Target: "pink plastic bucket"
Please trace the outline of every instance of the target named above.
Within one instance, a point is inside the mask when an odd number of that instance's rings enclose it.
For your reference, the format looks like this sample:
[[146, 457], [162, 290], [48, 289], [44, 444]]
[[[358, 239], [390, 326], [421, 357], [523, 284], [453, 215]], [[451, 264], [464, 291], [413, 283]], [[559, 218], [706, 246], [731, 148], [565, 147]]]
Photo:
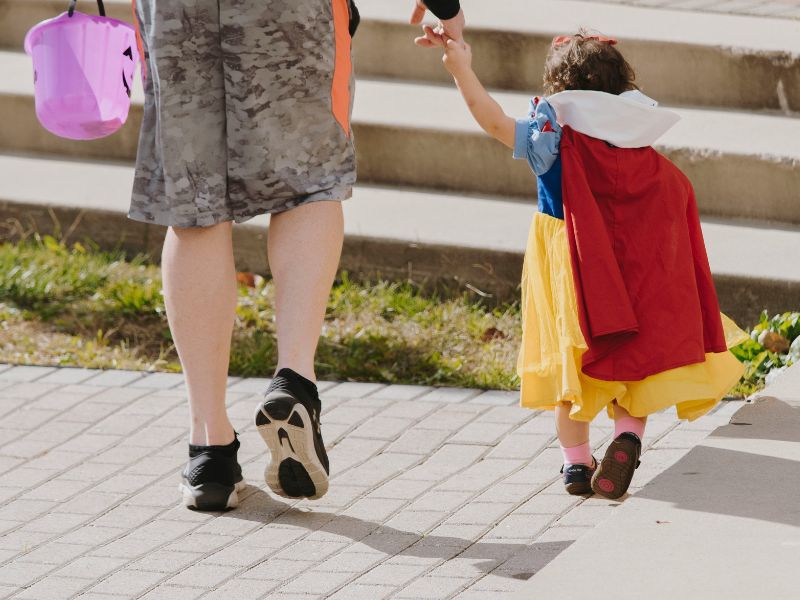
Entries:
[[29, 31], [25, 39], [25, 50], [33, 59], [36, 114], [41, 124], [49, 131], [61, 137], [78, 140], [89, 140], [107, 136], [117, 131], [126, 121], [130, 106], [130, 97], [135, 70], [139, 60], [135, 29], [127, 23], [106, 17], [102, 0], [98, 0], [100, 16], [92, 16], [74, 11], [76, 0], [71, 0], [68, 12], [38, 24]]

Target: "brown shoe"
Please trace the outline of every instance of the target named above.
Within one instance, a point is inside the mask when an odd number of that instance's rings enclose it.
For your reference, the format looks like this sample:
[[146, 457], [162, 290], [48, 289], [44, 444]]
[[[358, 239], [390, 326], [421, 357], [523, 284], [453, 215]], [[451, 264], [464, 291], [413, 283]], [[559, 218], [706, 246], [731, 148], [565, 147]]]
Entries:
[[640, 438], [635, 434], [630, 432], [626, 432], [621, 434], [610, 444], [591, 481], [591, 488], [597, 494], [609, 499], [618, 499], [626, 493], [630, 485], [635, 470], [640, 464], [639, 460], [642, 446]]
[[566, 466], [562, 466], [561, 470], [566, 491], [571, 495], [583, 495], [591, 493], [591, 478], [597, 467], [597, 462], [592, 456], [592, 466], [578, 464]]

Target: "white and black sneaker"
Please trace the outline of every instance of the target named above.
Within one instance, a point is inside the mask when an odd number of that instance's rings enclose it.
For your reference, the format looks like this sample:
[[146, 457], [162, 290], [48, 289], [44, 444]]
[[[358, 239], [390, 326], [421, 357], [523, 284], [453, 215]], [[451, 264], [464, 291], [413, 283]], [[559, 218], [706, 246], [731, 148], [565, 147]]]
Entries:
[[182, 473], [182, 479], [179, 489], [182, 493], [184, 504], [190, 508], [206, 511], [220, 511], [234, 508], [239, 504], [238, 492], [244, 490], [246, 486], [237, 458], [237, 454], [240, 444], [237, 436], [232, 443], [224, 446], [205, 446], [189, 445], [189, 461]]
[[318, 499], [327, 492], [329, 480], [329, 464], [320, 429], [320, 418], [321, 404], [316, 385], [292, 370], [284, 368], [279, 371], [265, 393], [264, 400], [256, 409], [255, 424], [271, 453], [271, 458], [265, 470], [265, 479], [272, 492], [284, 497]]

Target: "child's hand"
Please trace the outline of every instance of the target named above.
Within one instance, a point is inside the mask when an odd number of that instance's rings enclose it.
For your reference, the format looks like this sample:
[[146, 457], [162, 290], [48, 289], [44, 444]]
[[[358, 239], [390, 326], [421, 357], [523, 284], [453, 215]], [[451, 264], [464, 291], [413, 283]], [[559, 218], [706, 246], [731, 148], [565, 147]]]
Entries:
[[471, 70], [472, 55], [471, 48], [466, 42], [447, 39], [445, 46], [445, 53], [443, 59], [444, 65], [451, 74], [457, 77]]
[[423, 36], [415, 38], [415, 44], [419, 46], [429, 48], [438, 47], [445, 48], [447, 38], [445, 37], [443, 28], [439, 27], [435, 29], [428, 25], [423, 25]]

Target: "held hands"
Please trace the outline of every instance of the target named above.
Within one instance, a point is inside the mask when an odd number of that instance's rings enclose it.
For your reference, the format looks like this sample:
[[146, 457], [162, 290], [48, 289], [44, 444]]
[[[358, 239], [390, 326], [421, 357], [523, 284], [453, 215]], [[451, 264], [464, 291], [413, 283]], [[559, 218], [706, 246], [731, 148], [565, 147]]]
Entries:
[[457, 41], [449, 38], [444, 45], [445, 51], [443, 58], [443, 62], [447, 70], [456, 78], [470, 71], [472, 62], [472, 54], [470, 45], [463, 41]]
[[[423, 26], [424, 35], [415, 39], [415, 44], [422, 47], [443, 47], [445, 39], [462, 40], [465, 26], [465, 17], [463, 11], [459, 11], [457, 15], [451, 19], [442, 20], [435, 30], [427, 26]], [[427, 7], [422, 0], [416, 0], [416, 5], [410, 20], [411, 24], [421, 24], [427, 11]]]
[[457, 77], [471, 70], [472, 58], [471, 46], [462, 39], [460, 40], [449, 39], [441, 28], [434, 29], [427, 25], [422, 27], [425, 34], [422, 38], [417, 38], [418, 44], [427, 47], [439, 47], [444, 49], [443, 62], [446, 68], [453, 76]]
[[[423, 25], [423, 35], [415, 39], [415, 43], [419, 46], [429, 48], [442, 48], [445, 52], [443, 59], [445, 66], [450, 73], [456, 76], [471, 69], [471, 48], [463, 41], [463, 33], [465, 26], [465, 18], [462, 10], [457, 15], [451, 19], [441, 21], [435, 29], [428, 25]], [[421, 24], [428, 9], [423, 0], [416, 0], [416, 4], [410, 20], [412, 24]]]

